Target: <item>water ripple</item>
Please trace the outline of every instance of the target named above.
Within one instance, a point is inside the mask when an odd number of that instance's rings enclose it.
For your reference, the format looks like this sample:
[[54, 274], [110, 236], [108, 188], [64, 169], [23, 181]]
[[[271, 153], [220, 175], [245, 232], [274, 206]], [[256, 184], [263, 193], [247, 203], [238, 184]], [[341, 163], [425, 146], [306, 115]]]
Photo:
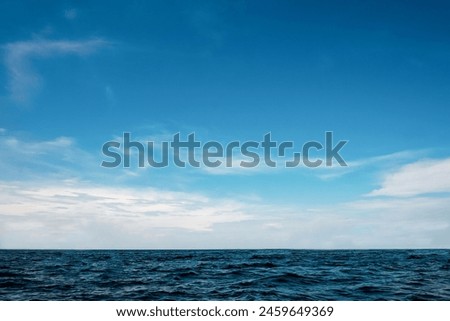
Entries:
[[450, 300], [450, 250], [407, 250], [333, 251], [291, 250], [161, 251], [18, 251], [0, 250], [0, 300]]

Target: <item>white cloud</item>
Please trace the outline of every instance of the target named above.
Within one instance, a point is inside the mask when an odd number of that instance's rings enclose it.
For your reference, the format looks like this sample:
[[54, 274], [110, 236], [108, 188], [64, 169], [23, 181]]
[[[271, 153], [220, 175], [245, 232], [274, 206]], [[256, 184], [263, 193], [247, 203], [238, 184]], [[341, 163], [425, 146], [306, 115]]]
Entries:
[[437, 160], [424, 160], [403, 166], [398, 170], [387, 175], [384, 179], [381, 188], [373, 191], [368, 195], [373, 196], [388, 196], [403, 197], [434, 193], [446, 192], [450, 192], [450, 158]]
[[353, 167], [360, 166], [365, 166], [375, 164], [391, 164], [407, 160], [409, 161], [415, 159], [420, 156], [425, 154], [429, 151], [425, 150], [407, 150], [383, 155], [366, 158], [357, 160], [351, 163]]
[[40, 154], [49, 152], [56, 151], [73, 146], [73, 140], [70, 138], [62, 136], [52, 140], [30, 142], [32, 141], [24, 141], [12, 136], [0, 141], [0, 144], [15, 150], [16, 152], [26, 154]]
[[367, 170], [369, 167], [374, 168], [391, 168], [399, 164], [403, 164], [422, 156], [426, 155], [429, 151], [425, 150], [407, 150], [388, 154], [364, 158], [346, 162], [348, 166], [342, 166], [336, 165], [329, 167], [320, 167], [316, 169], [319, 178], [326, 181], [328, 180], [335, 179], [359, 170]]
[[[423, 150], [417, 150], [415, 151], [403, 151], [384, 155], [365, 158], [347, 162], [347, 166], [342, 166], [336, 162], [333, 162], [332, 166], [327, 166], [323, 163], [317, 167], [308, 167], [301, 162], [295, 169], [306, 171], [310, 174], [312, 174], [325, 181], [339, 178], [359, 170], [363, 170], [370, 167], [375, 168], [387, 168], [410, 161], [426, 154], [429, 151]], [[294, 168], [286, 168], [286, 162], [294, 160], [292, 156], [283, 157], [272, 155], [272, 160], [276, 163], [276, 167], [270, 167], [265, 164], [264, 159], [264, 154], [258, 154], [260, 160], [258, 165], [251, 168], [247, 168], [240, 166], [241, 161], [250, 162], [250, 158], [247, 159], [242, 156], [236, 155], [233, 156], [231, 167], [226, 167], [225, 161], [218, 167], [201, 167], [206, 173], [216, 175], [238, 175], [257, 174], [287, 169], [288, 170], [294, 170]], [[197, 158], [201, 157], [200, 152]]]
[[84, 171], [89, 167], [93, 168], [98, 163], [93, 156], [79, 148], [74, 140], [63, 136], [48, 140], [35, 140], [25, 139], [14, 135], [9, 132], [0, 136], [0, 179], [21, 179], [26, 180], [32, 177], [45, 177], [59, 175], [77, 175]]
[[425, 197], [405, 199], [363, 199], [349, 203], [326, 206], [319, 205], [311, 210], [303, 209], [299, 206], [279, 206], [269, 201], [219, 198], [193, 192], [180, 192], [151, 188], [116, 186], [109, 184], [95, 184], [73, 179], [56, 181], [35, 180], [31, 181], [0, 181], [0, 247], [7, 248], [411, 248], [448, 247], [450, 243], [450, 198], [435, 198]]
[[[184, 230], [192, 232], [201, 232], [210, 231], [215, 224], [237, 222], [252, 219], [251, 215], [243, 212], [244, 205], [236, 201], [224, 199], [211, 199], [200, 194], [168, 191], [146, 188], [142, 189], [136, 188], [113, 187], [83, 183], [71, 180], [55, 182], [0, 182], [0, 220], [1, 240], [3, 244], [22, 247], [110, 247], [115, 245], [119, 247], [135, 247], [141, 244], [158, 244], [158, 233], [174, 230]], [[108, 232], [108, 236], [102, 239], [102, 230]], [[24, 236], [21, 241], [19, 236]]]
[[[0, 248], [413, 248], [450, 247], [450, 198], [446, 195], [427, 195], [404, 197], [361, 197], [355, 196], [355, 200], [344, 204], [335, 203], [328, 206], [317, 204], [306, 209], [299, 203], [281, 205], [275, 200], [255, 195], [253, 191], [232, 198], [208, 194], [207, 187], [190, 182], [178, 189], [186, 192], [170, 190], [168, 186], [175, 186], [171, 180], [170, 171], [161, 172], [160, 179], [164, 181], [164, 188], [148, 187], [156, 179], [146, 181], [148, 177], [119, 180], [116, 176], [123, 174], [123, 169], [109, 171], [99, 166], [100, 159], [81, 149], [73, 139], [64, 137], [41, 141], [37, 140], [32, 141], [14, 136], [10, 132], [0, 138]], [[446, 160], [435, 160], [403, 166], [399, 172], [416, 167], [441, 169]], [[203, 188], [205, 192], [195, 192], [193, 188]], [[138, 184], [130, 186], [130, 180]]]
[[3, 46], [5, 53], [4, 62], [7, 68], [9, 75], [9, 79], [8, 88], [11, 94], [11, 98], [18, 102], [24, 102], [28, 100], [31, 92], [37, 89], [40, 84], [40, 77], [32, 68], [32, 59], [37, 57], [41, 58], [67, 54], [84, 55], [91, 53], [108, 44], [105, 40], [99, 39], [93, 39], [80, 41], [58, 40], [51, 40], [39, 39], [37, 40], [21, 41], [7, 44]]
[[384, 248], [437, 248], [441, 247], [448, 248], [450, 245], [450, 197], [409, 197], [411, 198], [369, 199], [362, 199], [342, 205], [338, 207], [338, 212], [348, 216], [353, 216], [352, 229], [362, 232], [353, 236], [353, 242], [357, 243], [361, 246], [377, 247]]

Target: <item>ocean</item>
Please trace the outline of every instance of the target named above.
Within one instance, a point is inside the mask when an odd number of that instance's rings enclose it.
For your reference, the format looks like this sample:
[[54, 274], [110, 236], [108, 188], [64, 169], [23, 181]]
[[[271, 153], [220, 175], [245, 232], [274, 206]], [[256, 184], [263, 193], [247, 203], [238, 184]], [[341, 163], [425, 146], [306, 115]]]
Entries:
[[207, 300], [420, 300], [450, 300], [450, 250], [0, 250], [0, 300]]

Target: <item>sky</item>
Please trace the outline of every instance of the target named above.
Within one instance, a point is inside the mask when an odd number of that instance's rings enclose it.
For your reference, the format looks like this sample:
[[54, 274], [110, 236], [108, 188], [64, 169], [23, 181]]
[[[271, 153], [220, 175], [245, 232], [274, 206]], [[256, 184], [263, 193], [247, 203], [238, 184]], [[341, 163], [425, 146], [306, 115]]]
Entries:
[[[284, 248], [307, 249], [450, 248], [450, 3], [439, 1], [154, 1], [20, 1], [0, 1], [0, 248], [117, 249]], [[254, 168], [230, 167], [138, 167], [135, 150], [130, 167], [105, 168], [100, 165], [107, 157], [101, 153], [104, 142], [121, 141], [125, 131], [138, 142], [154, 141], [157, 147], [178, 132], [184, 140], [192, 132], [200, 142], [261, 141], [268, 132], [276, 142], [292, 141], [298, 150], [308, 141], [324, 142], [326, 132], [332, 131], [335, 145], [340, 140], [348, 141], [340, 152], [348, 166], [284, 168], [260, 165]], [[278, 165], [282, 157], [273, 156]], [[314, 157], [324, 156], [319, 150]]]

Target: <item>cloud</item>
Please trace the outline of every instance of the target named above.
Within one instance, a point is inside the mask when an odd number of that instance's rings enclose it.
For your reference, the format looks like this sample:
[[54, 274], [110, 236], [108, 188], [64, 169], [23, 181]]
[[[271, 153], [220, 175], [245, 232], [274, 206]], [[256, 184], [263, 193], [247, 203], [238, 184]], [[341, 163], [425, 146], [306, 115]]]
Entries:
[[8, 87], [12, 99], [17, 102], [26, 102], [29, 98], [32, 92], [36, 90], [40, 85], [40, 76], [32, 69], [32, 62], [33, 58], [47, 58], [59, 55], [71, 54], [80, 56], [89, 54], [107, 45], [109, 43], [102, 39], [94, 39], [78, 41], [60, 40], [56, 41], [52, 40], [39, 39], [37, 40], [21, 41], [7, 44], [3, 46], [5, 52], [4, 61], [9, 74]]
[[446, 159], [434, 160], [424, 160], [403, 166], [398, 170], [387, 175], [383, 180], [381, 188], [374, 190], [368, 195], [373, 196], [385, 196], [404, 197], [435, 193], [450, 193], [450, 158]]
[[[89, 248], [118, 246], [119, 247], [134, 247], [144, 244], [158, 244], [158, 234], [173, 230], [184, 230], [192, 232], [209, 232], [215, 224], [238, 222], [251, 219], [251, 216], [243, 212], [244, 204], [236, 201], [224, 199], [212, 199], [196, 193], [186, 193], [160, 190], [149, 188], [114, 187], [84, 183], [72, 180], [64, 180], [56, 182], [0, 182], [0, 208], [2, 244], [14, 244], [20, 247], [85, 247]], [[102, 231], [108, 234], [102, 236]]]
[[[58, 137], [48, 140], [33, 140], [21, 138], [8, 131], [7, 135], [0, 136], [0, 243], [3, 248], [315, 248], [319, 249], [354, 248], [441, 248], [450, 246], [450, 197], [446, 194], [428, 195], [415, 195], [387, 198], [382, 195], [368, 198], [356, 195], [353, 201], [325, 205], [317, 203], [306, 208], [300, 203], [281, 203], [268, 197], [255, 196], [253, 191], [232, 197], [220, 196], [192, 182], [198, 173], [188, 176], [190, 182], [182, 188], [174, 187], [172, 179], [179, 179], [179, 175], [171, 176], [170, 171], [162, 171], [158, 181], [154, 176], [128, 178], [121, 181], [117, 176], [124, 173], [124, 169], [106, 170], [99, 166], [101, 156], [96, 157], [80, 148], [75, 140], [69, 137]], [[402, 167], [396, 172], [409, 171], [415, 167], [440, 169], [449, 160], [430, 160], [413, 163]], [[155, 183], [162, 187], [149, 186]]]
[[[307, 171], [312, 174], [325, 181], [339, 178], [357, 171], [370, 169], [391, 168], [399, 164], [403, 164], [409, 161], [416, 159], [430, 152], [427, 150], [407, 150], [389, 154], [348, 161], [346, 166], [341, 166], [338, 162], [333, 162], [331, 166], [327, 166], [323, 163], [317, 167], [308, 167], [301, 162], [296, 168], [300, 170]], [[272, 160], [276, 163], [276, 167], [270, 167], [265, 164], [263, 152], [259, 151], [258, 155], [260, 160], [258, 166], [250, 168], [240, 166], [241, 161], [250, 162], [250, 158], [247, 159], [237, 154], [233, 155], [232, 162], [232, 167], [226, 167], [224, 162], [221, 166], [215, 168], [205, 167], [202, 168], [206, 173], [214, 175], [239, 175], [256, 174], [279, 171], [281, 169], [286, 169], [286, 162], [294, 160], [293, 155], [286, 155], [286, 157], [282, 157], [275, 154], [271, 156]], [[287, 168], [287, 170], [293, 170], [293, 168]], [[198, 157], [202, 156], [199, 153]], [[324, 160], [319, 157], [318, 159]]]
[[388, 154], [358, 159], [347, 162], [348, 166], [342, 166], [320, 167], [316, 169], [319, 178], [326, 181], [344, 176], [359, 170], [366, 170], [369, 168], [388, 168], [409, 162], [425, 155], [430, 151], [427, 150], [407, 150]]
[[450, 197], [412, 197], [408, 198], [373, 198], [369, 199], [365, 198], [337, 206], [337, 214], [353, 218], [348, 223], [353, 228], [352, 242], [360, 247], [393, 248], [448, 248], [450, 244], [450, 218], [449, 214], [450, 202]]
[[0, 181], [0, 240], [3, 248], [320, 248], [411, 248], [448, 247], [450, 243], [450, 218], [448, 214], [450, 198], [433, 199], [426, 197], [384, 200], [374, 199], [364, 199], [328, 207], [319, 205], [312, 209], [303, 209], [298, 206], [283, 206], [255, 201], [212, 197], [193, 192], [177, 192], [163, 189], [114, 186], [76, 180], [44, 181], [35, 180], [26, 182]]
[[257, 202], [208, 197], [199, 193], [187, 193], [151, 188], [117, 187], [74, 180], [55, 181], [0, 182], [0, 240], [4, 247], [17, 248], [262, 248], [409, 248], [448, 247], [450, 243], [450, 218], [448, 214], [450, 198], [433, 199], [424, 197], [419, 198], [382, 200], [365, 199], [343, 204], [336, 204], [331, 207], [319, 206], [313, 209], [265, 204]]
[[36, 140], [26, 139], [5, 131], [0, 137], [0, 179], [15, 179], [26, 180], [31, 178], [79, 176], [83, 172], [89, 173], [92, 169], [98, 166], [98, 161], [94, 156], [78, 147], [76, 141], [71, 138], [62, 136], [47, 140]]

